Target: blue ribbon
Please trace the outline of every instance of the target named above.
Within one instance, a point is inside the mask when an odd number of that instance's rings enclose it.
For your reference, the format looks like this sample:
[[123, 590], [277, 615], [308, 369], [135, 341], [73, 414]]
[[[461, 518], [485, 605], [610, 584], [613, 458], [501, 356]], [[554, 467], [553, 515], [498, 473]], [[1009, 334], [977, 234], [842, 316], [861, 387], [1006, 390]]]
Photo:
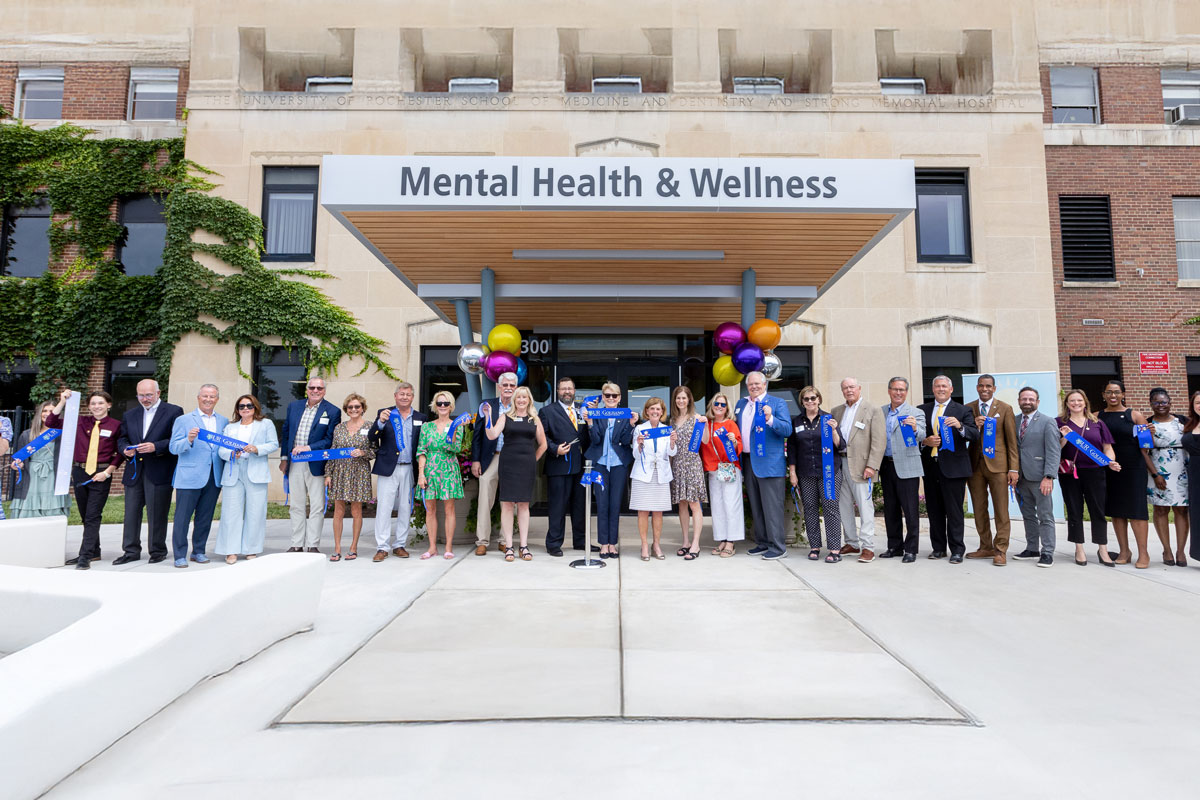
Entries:
[[728, 461], [735, 464], [739, 462], [739, 455], [735, 444], [725, 429], [717, 427], [713, 434], [722, 442]]
[[580, 481], [580, 485], [596, 484], [598, 488], [604, 488], [604, 483], [602, 473], [591, 471], [582, 474]]
[[595, 395], [589, 396], [583, 401], [585, 406], [593, 402], [599, 403], [601, 397], [600, 393]]
[[478, 411], [478, 415], [483, 417], [485, 420], [485, 427], [489, 429], [492, 427], [492, 422], [490, 410], [485, 414], [485, 407], [489, 406], [490, 404], [486, 402], [480, 404]]
[[1138, 442], [1141, 449], [1154, 449], [1153, 436], [1148, 425], [1134, 425], [1135, 431]]
[[398, 458], [403, 451], [405, 446], [404, 435], [404, 427], [403, 420], [398, 410], [397, 411], [394, 407], [389, 415], [389, 421], [393, 430], [396, 449]]
[[953, 429], [948, 424], [949, 418], [944, 416], [939, 418], [939, 435], [942, 441], [938, 449], [950, 452], [955, 451]]
[[698, 453], [701, 445], [706, 423], [705, 419], [699, 419], [695, 423], [688, 447], [689, 452]]
[[[672, 432], [672, 428], [662, 423], [657, 426], [648, 428], [642, 432], [646, 439], [655, 440], [659, 438], [663, 438], [669, 436]], [[657, 446], [655, 442], [655, 448], [657, 451]]]
[[588, 415], [590, 419], [631, 419], [633, 415], [632, 409], [623, 407], [611, 408], [602, 408], [588, 409]]
[[753, 422], [753, 426], [752, 441], [755, 455], [761, 458], [765, 458], [765, 446], [766, 442], [765, 431], [765, 414], [763, 410], [765, 404], [764, 401], [757, 401]]
[[819, 420], [822, 465], [823, 495], [825, 500], [832, 501], [836, 499], [834, 448], [832, 436], [832, 430], [826, 422], [832, 417], [827, 414], [822, 414]]
[[909, 419], [909, 415], [898, 416], [897, 422], [900, 427], [903, 441], [906, 447], [916, 447], [918, 444], [916, 432], [913, 428], [902, 424], [905, 420]]
[[355, 448], [346, 447], [348, 448], [340, 448], [324, 450], [318, 450], [303, 452], [292, 456], [292, 462], [296, 463], [345, 459], [352, 458], [352, 452]]
[[217, 446], [232, 450], [241, 451], [247, 447], [248, 443], [209, 431], [205, 427], [200, 427], [198, 432], [197, 439]]
[[289, 477], [286, 471], [283, 476], [283, 486], [285, 493], [285, 505], [289, 504], [290, 500]]
[[446, 439], [446, 443], [452, 443], [457, 429], [460, 426], [471, 419], [472, 415], [469, 413], [464, 412], [464, 413], [455, 418], [447, 430]]
[[791, 486], [791, 493], [795, 509], [797, 515], [802, 515], [798, 492], [795, 486]]
[[[45, 431], [13, 455], [14, 461], [23, 462], [29, 458], [38, 451], [52, 442], [60, 436], [62, 432], [61, 429], [52, 428]], [[23, 469], [19, 469], [16, 485], [19, 485], [23, 477]]]
[[1076, 447], [1078, 451], [1085, 455], [1097, 464], [1102, 467], [1109, 465], [1111, 461], [1104, 453], [1085, 439], [1077, 432], [1072, 431], [1065, 434], [1066, 441]]
[[995, 458], [996, 450], [997, 419], [992, 417], [986, 417], [984, 423], [982, 442], [982, 451], [985, 456], [990, 459]]

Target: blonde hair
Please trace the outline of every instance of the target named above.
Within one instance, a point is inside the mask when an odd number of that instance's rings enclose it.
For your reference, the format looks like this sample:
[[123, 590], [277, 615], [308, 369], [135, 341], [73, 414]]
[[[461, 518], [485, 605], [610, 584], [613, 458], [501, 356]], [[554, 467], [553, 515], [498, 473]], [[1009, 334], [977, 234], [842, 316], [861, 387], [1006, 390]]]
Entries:
[[517, 419], [516, 412], [516, 399], [519, 395], [528, 398], [527, 415], [534, 416], [534, 411], [532, 394], [529, 388], [524, 386], [519, 386], [514, 392], [510, 400], [510, 408], [506, 415], [513, 420]]
[[605, 382], [601, 387], [601, 394], [610, 389], [620, 394], [622, 389], [616, 384], [612, 382]]
[[705, 415], [711, 424], [716, 422], [713, 408], [713, 404], [716, 400], [721, 399], [726, 403], [724, 420], [731, 420], [733, 412], [729, 399], [723, 392], [718, 392], [709, 399]]
[[368, 407], [366, 399], [358, 393], [351, 392], [344, 400], [342, 406], [342, 410], [348, 412], [347, 406], [349, 405], [352, 400], [357, 400], [361, 406], [361, 409], [364, 415]]
[[33, 416], [30, 428], [30, 440], [41, 434], [45, 429], [41, 416], [42, 409], [49, 407], [52, 411], [56, 404], [50, 401], [46, 401], [39, 406], [37, 414]]
[[443, 397], [449, 400], [449, 413], [453, 414], [455, 406], [455, 401], [454, 396], [448, 391], [442, 390], [435, 393], [431, 399], [430, 410], [436, 414], [437, 412], [437, 401]]
[[1069, 419], [1071, 415], [1067, 403], [1071, 396], [1076, 394], [1080, 395], [1083, 400], [1085, 418], [1090, 421], [1096, 421], [1097, 417], [1092, 411], [1086, 393], [1079, 389], [1071, 388], [1066, 391], [1063, 397], [1062, 412], [1063, 419]]

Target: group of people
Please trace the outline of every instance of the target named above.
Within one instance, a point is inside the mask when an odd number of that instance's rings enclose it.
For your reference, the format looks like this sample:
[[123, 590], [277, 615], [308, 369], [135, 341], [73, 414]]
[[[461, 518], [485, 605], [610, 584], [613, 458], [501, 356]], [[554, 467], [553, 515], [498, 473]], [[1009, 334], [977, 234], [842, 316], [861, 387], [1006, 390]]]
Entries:
[[[677, 512], [684, 540], [675, 555], [689, 562], [701, 555], [702, 503], [710, 503], [714, 556], [731, 557], [747, 534], [743, 498], [748, 498], [753, 546], [746, 552], [771, 560], [785, 557], [786, 485], [803, 511], [810, 560], [871, 562], [877, 557], [916, 561], [919, 544], [919, 484], [923, 479], [933, 559], [990, 559], [997, 567], [1007, 564], [1010, 529], [1008, 498], [1015, 495], [1023, 517], [1026, 547], [1013, 557], [1052, 566], [1055, 534], [1052, 494], [1058, 481], [1077, 564], [1086, 565], [1084, 507], [1099, 564], [1148, 566], [1149, 505], [1166, 564], [1187, 565], [1188, 508], [1200, 485], [1200, 457], [1200, 391], [1192, 396], [1187, 419], [1173, 415], [1166, 390], [1151, 391], [1149, 416], [1126, 406], [1124, 385], [1114, 379], [1104, 389], [1105, 408], [1095, 415], [1083, 391], [1068, 389], [1057, 416], [1041, 412], [1038, 391], [1027, 386], [1018, 393], [1019, 413], [996, 397], [993, 376], [978, 378], [977, 399], [965, 405], [952, 399], [953, 381], [940, 375], [930, 383], [934, 401], [913, 407], [906, 377], [890, 379], [886, 406], [868, 403], [856, 378], [841, 381], [842, 403], [826, 413], [820, 391], [809, 385], [800, 391], [801, 413], [790, 417], [785, 401], [769, 394], [763, 373], [746, 375], [747, 394], [733, 408], [726, 393], [714, 394], [702, 416], [686, 385], [627, 410], [619, 385], [605, 382], [599, 396], [578, 404], [573, 380], [559, 379], [555, 401], [536, 411], [532, 395], [511, 372], [499, 376], [497, 398], [482, 405], [477, 416], [455, 414], [455, 397], [446, 391], [435, 393], [427, 415], [414, 409], [414, 387], [405, 381], [396, 387], [393, 404], [369, 419], [366, 399], [352, 392], [339, 407], [325, 399], [325, 382], [317, 376], [306, 382], [306, 398], [289, 404], [280, 438], [255, 397], [244, 393], [232, 405], [232, 420], [217, 412], [219, 389], [203, 384], [191, 413], [162, 400], [156, 381], [138, 383], [138, 404], [119, 421], [111, 417], [112, 397], [92, 391], [78, 420], [70, 471], [84, 532], [78, 556], [67, 562], [82, 570], [100, 558], [99, 525], [115, 471], [126, 462], [124, 530], [118, 565], [140, 560], [142, 514], [149, 518], [148, 550], [151, 563], [167, 559], [167, 512], [175, 495], [171, 553], [176, 568], [204, 562], [217, 499], [224, 498], [214, 551], [231, 564], [264, 551], [269, 456], [279, 450], [293, 531], [288, 552], [318, 552], [328, 502], [334, 506], [332, 561], [357, 559], [365, 504], [377, 498], [374, 562], [406, 557], [413, 506], [423, 501], [429, 542], [420, 559], [454, 558], [455, 500], [464, 497], [461, 458], [470, 425], [470, 472], [479, 482], [475, 555], [484, 556], [490, 548], [492, 506], [501, 503], [498, 549], [506, 561], [530, 560], [529, 519], [539, 461], [544, 458], [549, 516], [545, 547], [550, 556], [562, 556], [568, 515], [576, 551], [585, 548], [584, 491], [594, 486], [600, 558], [619, 558], [618, 524], [628, 481], [630, 510], [637, 511], [641, 560], [662, 559], [663, 513]], [[13, 516], [65, 514], [66, 496], [53, 494], [57, 442], [11, 463], [23, 476], [14, 493]], [[69, 389], [47, 404], [16, 444], [17, 453], [47, 429], [62, 428]], [[873, 484], [881, 482], [886, 547], [876, 553]], [[969, 489], [980, 546], [966, 553], [964, 495]], [[349, 548], [341, 552], [346, 509], [353, 519]], [[1112, 520], [1118, 551], [1108, 550], [1108, 518]]]

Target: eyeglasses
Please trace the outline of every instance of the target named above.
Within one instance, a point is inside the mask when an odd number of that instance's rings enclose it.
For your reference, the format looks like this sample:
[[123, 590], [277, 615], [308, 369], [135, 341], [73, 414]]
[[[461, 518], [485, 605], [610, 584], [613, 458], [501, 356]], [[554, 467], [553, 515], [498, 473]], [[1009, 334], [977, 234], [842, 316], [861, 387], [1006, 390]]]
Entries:
[[802, 398], [802, 402], [818, 402], [820, 399], [815, 396], [807, 396]]
[[146, 399], [154, 397], [156, 393], [137, 393], [136, 397]]
[[619, 399], [620, 395], [619, 393], [604, 393], [603, 396], [604, 398], [615, 399]]
[[711, 403], [712, 406], [717, 407], [727, 407], [727, 403], [717, 401], [719, 402], [715, 402]]
[[239, 410], [246, 409], [252, 410], [254, 408], [253, 404], [249, 403], [240, 403], [236, 406]]
[[350, 405], [346, 406], [346, 411], [353, 410], [362, 410], [363, 407], [360, 405], [354, 404], [356, 405]]
[[448, 401], [438, 401], [434, 404], [438, 407], [448, 407], [452, 404]]
[[314, 391], [321, 392], [325, 391], [325, 387], [313, 386], [308, 386], [307, 389], [309, 391]]

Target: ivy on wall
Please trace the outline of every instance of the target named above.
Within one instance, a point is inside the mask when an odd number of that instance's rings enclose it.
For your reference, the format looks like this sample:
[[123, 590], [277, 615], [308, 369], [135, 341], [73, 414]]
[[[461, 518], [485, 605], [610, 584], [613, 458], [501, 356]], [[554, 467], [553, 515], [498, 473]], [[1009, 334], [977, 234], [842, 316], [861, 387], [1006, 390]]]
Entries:
[[[174, 348], [186, 333], [195, 332], [225, 343], [264, 348], [272, 338], [299, 352], [308, 370], [335, 375], [343, 359], [362, 360], [361, 374], [372, 366], [392, 378], [397, 377], [383, 359], [384, 341], [361, 332], [353, 315], [334, 304], [314, 285], [290, 278], [329, 279], [333, 277], [319, 270], [269, 269], [261, 265], [262, 223], [256, 216], [232, 201], [209, 195], [211, 172], [185, 159], [183, 139], [144, 141], [86, 138], [88, 131], [69, 125], [39, 131], [15, 121], [0, 123], [0, 206], [28, 206], [45, 196], [54, 214], [49, 234], [52, 260], [74, 259], [63, 275], [47, 273], [37, 278], [0, 277], [0, 363], [25, 354], [39, 366], [32, 402], [53, 397], [59, 385], [83, 386], [94, 359], [118, 353], [134, 342], [154, 336], [150, 356], [157, 358], [159, 383], [166, 387]], [[110, 255], [123, 235], [123, 227], [112, 220], [116, 202], [126, 195], [151, 193], [165, 198], [166, 240], [162, 266], [155, 276], [125, 276]], [[233, 268], [218, 271], [196, 260], [198, 254]], [[205, 231], [220, 243], [194, 242], [196, 232]], [[236, 365], [244, 377], [240, 348], [235, 348]]]

